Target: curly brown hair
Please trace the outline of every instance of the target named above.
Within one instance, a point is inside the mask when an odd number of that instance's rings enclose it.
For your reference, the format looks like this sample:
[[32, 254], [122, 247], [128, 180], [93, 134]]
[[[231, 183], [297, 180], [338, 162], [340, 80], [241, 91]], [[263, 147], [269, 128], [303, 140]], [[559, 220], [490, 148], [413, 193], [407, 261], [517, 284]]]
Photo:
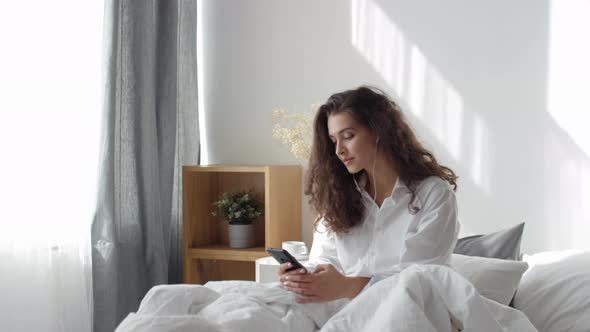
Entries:
[[[412, 196], [408, 208], [413, 215], [419, 210], [413, 205], [418, 184], [427, 177], [437, 176], [446, 181], [456, 190], [458, 178], [450, 168], [439, 164], [433, 154], [420, 143], [405, 119], [399, 106], [384, 92], [374, 87], [362, 86], [358, 88], [334, 94], [318, 109], [314, 122], [314, 137], [305, 186], [305, 194], [309, 196], [309, 203], [323, 218], [329, 230], [339, 235], [347, 233], [353, 227], [361, 223], [364, 210], [361, 193], [357, 189], [354, 179], [334, 152], [336, 146], [329, 137], [327, 122], [330, 116], [342, 112], [348, 113], [352, 118], [369, 129], [375, 137], [379, 137], [380, 149], [388, 152], [389, 161], [396, 166], [400, 177], [408, 188]], [[320, 220], [319, 216], [313, 224], [316, 228]]]

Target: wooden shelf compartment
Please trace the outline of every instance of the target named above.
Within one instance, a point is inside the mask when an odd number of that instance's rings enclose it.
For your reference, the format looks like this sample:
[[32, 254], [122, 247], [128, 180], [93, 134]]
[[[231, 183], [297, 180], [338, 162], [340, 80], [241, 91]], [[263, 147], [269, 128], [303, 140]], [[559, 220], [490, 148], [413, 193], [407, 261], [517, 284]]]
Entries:
[[188, 249], [188, 254], [191, 258], [200, 259], [213, 259], [233, 261], [254, 261], [259, 258], [265, 257], [269, 256], [264, 247], [259, 247], [240, 249], [236, 249], [220, 245], [214, 245], [210, 246], [206, 246], [193, 248]]
[[[283, 241], [301, 239], [301, 166], [234, 166], [214, 165], [212, 166], [183, 166], [183, 221], [184, 281], [188, 283], [201, 283], [211, 280], [239, 279], [247, 275], [254, 275], [240, 269], [251, 266], [253, 271], [253, 263], [255, 259], [268, 256], [264, 249], [268, 247], [280, 247]], [[255, 247], [244, 249], [228, 248], [228, 223], [210, 214], [214, 209], [213, 202], [217, 201], [224, 192], [231, 192], [237, 190], [253, 190], [264, 204], [263, 214], [254, 221], [255, 235]]]
[[194, 270], [192, 277], [193, 278], [191, 283], [200, 284], [204, 284], [209, 281], [226, 280], [255, 280], [255, 262], [237, 261], [230, 261], [214, 259], [194, 259], [192, 262], [192, 266]]

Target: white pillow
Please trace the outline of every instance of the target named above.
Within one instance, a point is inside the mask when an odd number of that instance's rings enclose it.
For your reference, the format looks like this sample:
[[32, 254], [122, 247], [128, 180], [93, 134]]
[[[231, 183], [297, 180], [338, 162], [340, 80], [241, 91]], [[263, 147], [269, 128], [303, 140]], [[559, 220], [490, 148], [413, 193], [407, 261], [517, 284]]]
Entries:
[[565, 251], [544, 252], [532, 255], [524, 255], [523, 259], [529, 263], [530, 269], [524, 274], [514, 299], [514, 308], [523, 311], [539, 331], [590, 331], [590, 252], [569, 250]]
[[450, 266], [456, 271], [473, 284], [479, 293], [485, 297], [505, 305], [509, 304], [515, 293], [523, 274], [527, 269], [528, 265], [524, 262], [518, 261], [468, 256], [456, 254], [452, 254]]

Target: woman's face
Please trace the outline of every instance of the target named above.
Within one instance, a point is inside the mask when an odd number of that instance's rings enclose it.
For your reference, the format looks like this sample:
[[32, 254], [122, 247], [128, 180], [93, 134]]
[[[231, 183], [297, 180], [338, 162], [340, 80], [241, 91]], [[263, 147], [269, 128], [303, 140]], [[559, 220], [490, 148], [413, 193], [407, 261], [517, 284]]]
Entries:
[[349, 172], [353, 174], [365, 169], [370, 170], [373, 164], [376, 145], [375, 139], [367, 127], [364, 126], [352, 118], [348, 113], [341, 112], [330, 116], [329, 115], [327, 123], [329, 136], [331, 140], [335, 145], [335, 152], [337, 156], [343, 163]]

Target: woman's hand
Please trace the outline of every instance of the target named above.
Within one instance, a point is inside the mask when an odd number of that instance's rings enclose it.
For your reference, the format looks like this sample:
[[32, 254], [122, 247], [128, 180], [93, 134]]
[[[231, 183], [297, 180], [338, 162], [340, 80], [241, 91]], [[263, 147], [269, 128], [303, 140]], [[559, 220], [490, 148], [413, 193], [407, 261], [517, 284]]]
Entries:
[[280, 278], [281, 282], [285, 282], [283, 280], [285, 276], [289, 276], [302, 275], [307, 274], [307, 271], [304, 269], [298, 269], [287, 272], [288, 269], [292, 268], [292, 267], [291, 263], [282, 263], [284, 264], [280, 264], [279, 268], [277, 271], [277, 273]]
[[368, 282], [370, 278], [356, 277], [346, 277], [339, 272], [331, 265], [326, 265], [322, 264], [317, 266], [313, 273], [303, 274], [293, 274], [287, 273], [282, 275], [280, 279], [284, 286], [289, 290], [301, 295], [296, 301], [300, 303], [320, 302], [329, 301], [341, 298], [354, 298], [364, 287]]

